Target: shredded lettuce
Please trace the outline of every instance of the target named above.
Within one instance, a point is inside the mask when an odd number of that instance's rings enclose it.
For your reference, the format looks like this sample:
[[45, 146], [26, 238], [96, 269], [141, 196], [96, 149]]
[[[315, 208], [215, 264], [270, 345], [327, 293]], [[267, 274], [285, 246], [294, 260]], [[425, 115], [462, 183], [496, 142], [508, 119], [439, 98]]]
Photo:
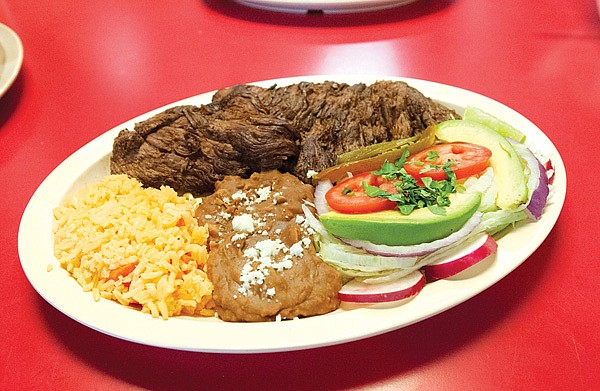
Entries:
[[473, 232], [486, 232], [492, 235], [494, 235], [507, 227], [516, 223], [519, 221], [527, 219], [528, 217], [524, 207], [521, 207], [520, 209], [513, 211], [499, 210], [491, 212], [485, 213], [479, 226]]
[[478, 210], [482, 212], [489, 212], [497, 209], [495, 202], [497, 195], [497, 185], [495, 180], [493, 168], [489, 167], [478, 177], [471, 177], [466, 180], [464, 184], [467, 193], [479, 192], [482, 196], [480, 205]]
[[373, 271], [389, 270], [403, 268], [409, 268], [414, 266], [417, 260], [417, 256], [409, 257], [395, 257], [372, 254], [367, 253], [363, 250], [347, 244], [326, 242], [321, 241], [319, 255], [324, 259], [336, 262], [335, 260], [343, 259], [343, 265], [338, 265], [346, 267], [351, 266], [355, 269], [365, 271]]

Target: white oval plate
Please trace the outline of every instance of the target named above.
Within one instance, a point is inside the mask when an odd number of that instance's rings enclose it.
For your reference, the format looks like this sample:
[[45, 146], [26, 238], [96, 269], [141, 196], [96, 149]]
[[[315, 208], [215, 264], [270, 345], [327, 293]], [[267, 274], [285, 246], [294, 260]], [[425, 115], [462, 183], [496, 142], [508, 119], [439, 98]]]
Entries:
[[460, 112], [468, 105], [476, 106], [504, 120], [524, 132], [528, 138], [527, 144], [533, 145], [551, 159], [556, 171], [553, 196], [539, 222], [526, 224], [500, 238], [497, 256], [485, 269], [466, 277], [439, 281], [429, 284], [412, 300], [397, 306], [375, 306], [350, 309], [340, 309], [330, 314], [282, 322], [254, 323], [227, 323], [215, 318], [176, 317], [163, 321], [108, 300], [94, 301], [90, 293], [85, 293], [60, 265], [53, 255], [52, 223], [53, 219], [52, 211], [68, 193], [85, 184], [99, 180], [109, 173], [109, 162], [113, 140], [122, 128], [133, 129], [133, 125], [174, 105], [189, 104], [197, 105], [209, 103], [213, 92], [195, 96], [152, 111], [118, 126], [95, 139], [70, 156], [47, 177], [33, 195], [23, 214], [19, 231], [18, 246], [22, 266], [31, 284], [46, 301], [71, 318], [98, 331], [126, 340], [159, 347], [193, 351], [231, 353], [249, 353], [287, 351], [338, 344], [389, 332], [425, 319], [451, 308], [483, 291], [503, 278], [530, 256], [546, 238], [556, 222], [564, 202], [566, 190], [566, 175], [563, 162], [556, 148], [543, 132], [523, 116], [498, 102], [467, 90], [422, 80], [380, 76], [341, 76], [312, 76], [273, 80], [254, 83], [264, 87], [296, 83], [302, 81], [320, 82], [330, 80], [352, 84], [362, 82], [370, 84], [380, 79], [405, 81], [426, 95]]
[[1, 98], [11, 86], [19, 73], [23, 60], [23, 48], [21, 40], [15, 32], [5, 25], [0, 23], [0, 96]]
[[250, 7], [281, 12], [302, 13], [320, 11], [327, 13], [350, 13], [382, 10], [401, 6], [416, 1], [414, 0], [314, 0], [305, 1], [303, 0], [234, 0], [239, 3]]

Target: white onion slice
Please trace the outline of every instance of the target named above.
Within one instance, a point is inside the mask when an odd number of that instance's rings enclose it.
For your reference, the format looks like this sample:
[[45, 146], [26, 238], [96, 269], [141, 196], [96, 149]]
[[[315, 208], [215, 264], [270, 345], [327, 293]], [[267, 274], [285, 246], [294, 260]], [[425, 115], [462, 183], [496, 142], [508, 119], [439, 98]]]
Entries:
[[343, 241], [355, 247], [361, 248], [370, 253], [384, 256], [403, 257], [423, 256], [431, 253], [441, 248], [446, 247], [461, 240], [474, 230], [474, 228], [478, 226], [482, 217], [482, 212], [475, 212], [475, 214], [457, 231], [444, 238], [436, 240], [432, 242], [405, 246], [399, 246], [379, 245], [371, 242], [359, 240], [354, 240], [343, 238], [339, 238]]
[[326, 202], [325, 195], [330, 188], [334, 187], [330, 180], [322, 180], [324, 181], [319, 181], [315, 188], [314, 197], [314, 201], [316, 210], [318, 215], [320, 215], [330, 211], [331, 210]]
[[304, 204], [301, 206], [305, 215], [306, 221], [311, 228], [318, 234], [323, 238], [336, 243], [341, 242], [337, 238], [329, 233], [322, 224], [318, 218], [314, 216], [310, 209]]

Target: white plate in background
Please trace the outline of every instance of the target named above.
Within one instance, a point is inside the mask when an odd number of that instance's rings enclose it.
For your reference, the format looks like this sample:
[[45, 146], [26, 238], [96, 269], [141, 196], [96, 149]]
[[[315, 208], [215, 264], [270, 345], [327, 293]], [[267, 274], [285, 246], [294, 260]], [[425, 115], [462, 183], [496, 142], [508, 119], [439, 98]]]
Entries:
[[345, 13], [362, 12], [382, 10], [396, 7], [414, 2], [416, 0], [330, 0], [314, 1], [310, 0], [306, 1], [300, 0], [234, 0], [239, 3], [251, 7], [261, 9], [283, 12], [301, 13], [321, 11], [325, 13]]
[[503, 104], [473, 92], [450, 86], [422, 80], [381, 76], [340, 75], [336, 76], [311, 76], [272, 80], [254, 83], [266, 87], [296, 83], [301, 81], [318, 82], [329, 80], [351, 84], [361, 82], [370, 84], [378, 80], [403, 80], [424, 94], [461, 113], [467, 105], [475, 106], [496, 116], [521, 130], [527, 137], [527, 142], [552, 160], [555, 171], [553, 196], [545, 209], [542, 217], [538, 222], [525, 224], [499, 238], [497, 256], [486, 268], [473, 275], [430, 283], [413, 299], [399, 306], [367, 307], [348, 310], [340, 309], [329, 314], [281, 322], [245, 323], [227, 323], [215, 318], [174, 317], [164, 321], [108, 300], [94, 301], [91, 293], [85, 293], [73, 278], [62, 268], [53, 254], [52, 211], [69, 192], [88, 183], [97, 181], [109, 173], [109, 162], [113, 141], [119, 131], [125, 128], [133, 129], [133, 125], [172, 106], [185, 104], [196, 105], [209, 103], [214, 92], [198, 95], [157, 109], [117, 126], [92, 141], [70, 156], [49, 175], [34, 193], [23, 214], [19, 230], [18, 247], [22, 266], [29, 281], [42, 297], [57, 309], [73, 319], [100, 332], [133, 342], [154, 346], [181, 350], [226, 353], [251, 353], [288, 351], [332, 345], [361, 339], [395, 330], [433, 316], [466, 301], [499, 281], [522, 263], [541, 245], [556, 223], [564, 202], [566, 191], [566, 172], [561, 156], [547, 136], [529, 120]]
[[23, 61], [23, 48], [21, 40], [15, 32], [7, 26], [0, 23], [0, 98], [4, 95], [7, 90], [11, 87], [19, 72]]

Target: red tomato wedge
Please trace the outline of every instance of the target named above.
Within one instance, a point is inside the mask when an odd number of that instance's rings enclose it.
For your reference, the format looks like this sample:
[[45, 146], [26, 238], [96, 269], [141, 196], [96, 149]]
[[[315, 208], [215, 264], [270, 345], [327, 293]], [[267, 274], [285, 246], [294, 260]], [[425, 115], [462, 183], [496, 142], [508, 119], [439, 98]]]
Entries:
[[466, 178], [478, 174], [484, 170], [489, 166], [489, 160], [493, 153], [486, 147], [474, 144], [461, 142], [455, 142], [435, 145], [425, 149], [409, 157], [404, 166], [404, 168], [408, 174], [418, 179], [425, 177], [429, 177], [437, 181], [446, 179], [446, 174], [442, 168], [445, 163], [449, 161], [453, 163], [449, 168], [453, 171], [457, 179]]
[[377, 176], [369, 172], [366, 172], [361, 174], [355, 175], [342, 181], [328, 191], [325, 195], [326, 201], [331, 208], [339, 212], [350, 214], [371, 213], [386, 210], [396, 209], [396, 203], [385, 198], [371, 197], [366, 194], [363, 186], [363, 182], [371, 186], [376, 186], [381, 188], [390, 193], [397, 193], [397, 191], [392, 183], [379, 176]]

